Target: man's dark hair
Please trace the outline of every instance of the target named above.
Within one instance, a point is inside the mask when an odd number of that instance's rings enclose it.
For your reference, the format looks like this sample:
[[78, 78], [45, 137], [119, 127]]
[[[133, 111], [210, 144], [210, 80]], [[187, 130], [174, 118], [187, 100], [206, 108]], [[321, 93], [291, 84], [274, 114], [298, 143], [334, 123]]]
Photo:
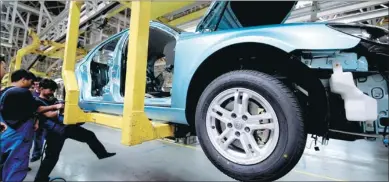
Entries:
[[35, 81], [38, 82], [40, 82], [42, 79], [43, 78], [38, 76]]
[[0, 56], [0, 62], [2, 62], [6, 63], [4, 56]]
[[42, 79], [39, 84], [39, 88], [48, 89], [55, 91], [58, 87], [57, 83], [54, 81], [50, 79], [45, 79], [47, 78], [43, 79]]
[[32, 73], [29, 71], [23, 69], [19, 69], [19, 70], [14, 71], [11, 76], [11, 82], [16, 82], [22, 80], [23, 78], [27, 80], [33, 80], [33, 82], [36, 78], [36, 76]]

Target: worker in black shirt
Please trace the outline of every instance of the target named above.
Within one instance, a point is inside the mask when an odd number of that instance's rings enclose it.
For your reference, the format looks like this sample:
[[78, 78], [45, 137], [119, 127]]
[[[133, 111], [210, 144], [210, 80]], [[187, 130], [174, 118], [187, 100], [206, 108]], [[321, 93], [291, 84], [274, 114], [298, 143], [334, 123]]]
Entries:
[[39, 107], [36, 102], [29, 89], [36, 77], [31, 72], [24, 70], [18, 70], [12, 73], [11, 78], [12, 86], [4, 89], [1, 94], [0, 99], [0, 120], [7, 125], [7, 129], [1, 134], [0, 143], [0, 158], [1, 178], [3, 182], [14, 181], [18, 182], [24, 180], [28, 171], [29, 152], [32, 145], [32, 139], [34, 131], [38, 128], [38, 124], [34, 118], [34, 113], [39, 112], [43, 112], [54, 109], [63, 108], [63, 105], [45, 106]]
[[[39, 127], [35, 132], [34, 137], [32, 154], [31, 157], [30, 162], [34, 162], [39, 160], [40, 159], [42, 155], [43, 149], [44, 140], [46, 133], [45, 129], [41, 127]], [[42, 79], [41, 77], [37, 77], [37, 78], [34, 82], [33, 86], [30, 89], [34, 97], [39, 97], [40, 93], [39, 92], [39, 84]]]
[[[49, 181], [49, 176], [51, 172], [54, 168], [59, 158], [60, 153], [63, 147], [65, 140], [68, 138], [81, 142], [87, 143], [92, 151], [94, 152], [99, 159], [107, 158], [115, 155], [117, 153], [108, 153], [105, 148], [102, 144], [97, 138], [93, 132], [86, 129], [77, 124], [71, 125], [63, 125], [63, 117], [57, 112], [50, 111], [45, 113], [51, 113], [39, 117], [40, 126], [45, 128], [47, 132], [46, 139], [46, 143], [45, 156], [43, 160], [35, 178], [35, 181], [40, 182]], [[47, 79], [42, 79], [39, 85], [40, 96], [37, 98], [38, 105], [51, 105], [55, 104], [57, 100], [54, 96], [54, 92], [55, 92], [57, 88], [57, 84], [53, 80]]]

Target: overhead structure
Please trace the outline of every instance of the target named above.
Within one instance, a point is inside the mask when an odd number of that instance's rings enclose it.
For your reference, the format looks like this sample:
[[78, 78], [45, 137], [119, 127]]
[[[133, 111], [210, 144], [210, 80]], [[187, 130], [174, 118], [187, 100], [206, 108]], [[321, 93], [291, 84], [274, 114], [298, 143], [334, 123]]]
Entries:
[[[306, 4], [302, 6], [297, 5], [288, 18], [285, 23], [317, 22], [331, 22], [354, 23], [366, 23], [381, 26], [388, 28], [387, 24], [381, 23], [385, 21], [388, 17], [388, 11], [389, 13], [388, 5], [389, 5], [388, 1], [316, 1], [301, 1]], [[171, 21], [170, 24], [181, 26], [180, 28], [185, 29], [190, 31], [194, 30], [204, 13], [205, 9], [200, 11], [197, 13], [195, 12], [186, 16]], [[192, 21], [185, 21], [189, 16]]]
[[[37, 32], [40, 39], [54, 41], [58, 43], [64, 43], [68, 22], [68, 17], [70, 1], [1, 1], [1, 17], [0, 52], [8, 60], [15, 56], [17, 51], [30, 43], [27, 34], [28, 30], [32, 29]], [[300, 1], [296, 7], [291, 13], [286, 23], [311, 22], [325, 22], [323, 21], [354, 23], [365, 23], [372, 24], [388, 28], [387, 20], [389, 3], [386, 1]], [[97, 0], [95, 1], [82, 1], [84, 2], [80, 10], [80, 27], [78, 45], [87, 49], [106, 39], [111, 35], [119, 32], [128, 27], [130, 23], [129, 18], [133, 1], [115, 1]], [[201, 18], [206, 12], [211, 2], [207, 1], [152, 1], [161, 5], [175, 3], [174, 5], [153, 9], [150, 18], [189, 31], [193, 31]], [[55, 70], [60, 73], [61, 68], [57, 67], [63, 61], [59, 59], [31, 56], [26, 56], [22, 62], [22, 67], [27, 68], [37, 68], [41, 71], [51, 70]], [[41, 50], [49, 49], [51, 47], [45, 46]]]
[[[31, 43], [28, 45], [22, 48], [17, 51], [16, 56], [11, 59], [9, 65], [9, 72], [16, 70], [21, 68], [22, 60], [22, 58], [30, 54], [46, 56], [47, 57], [57, 59], [63, 59], [64, 57], [64, 44], [53, 42], [55, 41], [42, 40], [41, 41], [35, 32], [34, 32], [30, 29], [28, 32], [28, 37], [32, 38], [31, 39]], [[83, 49], [77, 48], [75, 49], [76, 59], [80, 59], [85, 56], [87, 52]], [[3, 86], [8, 85], [11, 83], [10, 77], [8, 75], [7, 79], [2, 80], [2, 84]], [[51, 48], [43, 51], [39, 49], [43, 46], [48, 46]], [[36, 72], [38, 75], [43, 76], [48, 76], [48, 72], [44, 73]]]

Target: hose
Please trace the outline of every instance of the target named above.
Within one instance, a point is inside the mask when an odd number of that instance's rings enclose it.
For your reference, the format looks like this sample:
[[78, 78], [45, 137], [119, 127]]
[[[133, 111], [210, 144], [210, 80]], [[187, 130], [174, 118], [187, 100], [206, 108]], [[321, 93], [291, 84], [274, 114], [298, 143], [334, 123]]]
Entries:
[[42, 164], [44, 158], [43, 154], [44, 155], [47, 147], [47, 143], [45, 140], [43, 150], [42, 149], [41, 163]]
[[61, 180], [65, 182], [67, 181], [63, 178], [59, 177], [54, 177], [56, 178], [52, 178], [48, 181], [51, 182], [53, 182], [55, 180]]

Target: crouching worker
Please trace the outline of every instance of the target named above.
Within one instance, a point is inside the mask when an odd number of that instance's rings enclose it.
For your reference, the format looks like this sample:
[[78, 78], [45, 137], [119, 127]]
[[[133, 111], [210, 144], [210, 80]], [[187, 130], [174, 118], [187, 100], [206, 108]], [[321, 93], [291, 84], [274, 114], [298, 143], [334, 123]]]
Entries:
[[[63, 125], [63, 117], [58, 110], [56, 111], [45, 112], [45, 115], [40, 115], [39, 118], [40, 126], [46, 129], [47, 133], [46, 137], [46, 141], [45, 156], [36, 175], [35, 180], [40, 182], [49, 181], [49, 176], [56, 164], [65, 141], [68, 138], [81, 142], [87, 143], [92, 151], [94, 152], [99, 159], [107, 158], [115, 155], [115, 153], [108, 153], [104, 146], [102, 144], [97, 138], [93, 132], [88, 130], [77, 124], [73, 125]], [[58, 101], [54, 97], [54, 93], [57, 88], [57, 84], [53, 80], [47, 79], [43, 79], [39, 84], [40, 96], [36, 98], [38, 106], [45, 105], [53, 105]]]
[[0, 144], [0, 164], [1, 172], [0, 174], [2, 181], [7, 182], [11, 181], [19, 182], [23, 181], [27, 174], [28, 170], [29, 154], [32, 144], [32, 140], [34, 132], [38, 127], [35, 117], [35, 112], [44, 112], [55, 108], [58, 105], [38, 107], [32, 94], [29, 90], [35, 78], [34, 74], [25, 70], [18, 70], [12, 73], [11, 78], [12, 86], [5, 88], [0, 95], [0, 122], [5, 123], [7, 127], [3, 133], [1, 133]]

